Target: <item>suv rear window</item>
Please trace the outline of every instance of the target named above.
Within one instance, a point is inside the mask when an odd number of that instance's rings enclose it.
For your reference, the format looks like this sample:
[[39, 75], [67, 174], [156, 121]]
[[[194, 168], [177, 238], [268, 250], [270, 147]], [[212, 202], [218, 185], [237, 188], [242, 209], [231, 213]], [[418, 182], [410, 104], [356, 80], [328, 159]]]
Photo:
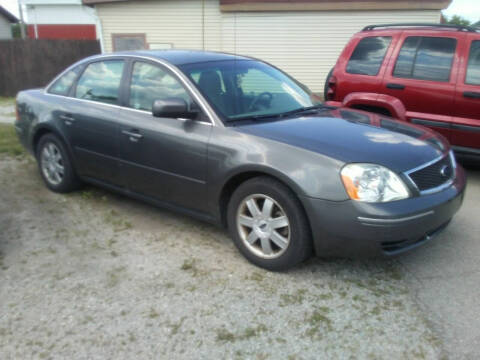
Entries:
[[348, 63], [346, 71], [351, 74], [358, 74], [374, 76], [377, 75], [381, 66], [392, 39], [391, 37], [365, 37], [359, 42], [352, 55]]
[[423, 80], [440, 81], [445, 82], [449, 81], [452, 64], [455, 53], [457, 41], [452, 38], [430, 37], [417, 37], [407, 37], [401, 49], [394, 69], [393, 76], [404, 78], [411, 78]]
[[466, 78], [465, 83], [472, 85], [480, 85], [480, 41], [476, 40], [478, 41], [473, 41], [471, 45]]

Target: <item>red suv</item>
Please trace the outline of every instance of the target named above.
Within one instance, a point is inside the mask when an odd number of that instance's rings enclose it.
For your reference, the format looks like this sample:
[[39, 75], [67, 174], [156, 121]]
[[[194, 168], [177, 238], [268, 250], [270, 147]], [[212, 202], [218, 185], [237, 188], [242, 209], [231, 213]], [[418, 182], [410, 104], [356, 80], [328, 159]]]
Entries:
[[367, 26], [350, 40], [328, 77], [325, 86], [325, 97], [327, 104], [355, 108], [387, 115], [416, 124], [427, 126], [441, 133], [450, 141], [457, 154], [480, 157], [480, 33], [474, 27], [437, 24], [389, 24]]

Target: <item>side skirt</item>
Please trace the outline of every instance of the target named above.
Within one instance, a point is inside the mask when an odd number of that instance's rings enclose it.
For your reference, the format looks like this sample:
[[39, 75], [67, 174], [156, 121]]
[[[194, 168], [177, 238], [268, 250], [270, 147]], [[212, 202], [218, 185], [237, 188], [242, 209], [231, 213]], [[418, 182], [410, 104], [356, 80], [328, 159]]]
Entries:
[[194, 218], [220, 227], [221, 223], [219, 219], [217, 219], [213, 216], [206, 213], [193, 210], [186, 208], [173, 204], [155, 199], [129, 190], [118, 186], [112, 185], [96, 179], [88, 177], [81, 177], [81, 180], [87, 183], [107, 189], [114, 192], [119, 193], [123, 195], [152, 205], [156, 207], [162, 208], [168, 210]]

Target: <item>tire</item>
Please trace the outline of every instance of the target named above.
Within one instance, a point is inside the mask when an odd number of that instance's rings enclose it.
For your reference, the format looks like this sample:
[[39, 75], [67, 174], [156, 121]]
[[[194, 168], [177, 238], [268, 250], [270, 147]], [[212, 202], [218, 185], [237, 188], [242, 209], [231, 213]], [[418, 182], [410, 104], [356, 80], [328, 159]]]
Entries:
[[235, 244], [241, 253], [252, 263], [267, 270], [276, 271], [286, 270], [300, 263], [310, 257], [312, 252], [312, 241], [310, 228], [303, 208], [300, 202], [290, 189], [275, 179], [268, 177], [256, 177], [241, 184], [234, 192], [229, 202], [227, 213], [228, 227]]
[[326, 79], [324, 87], [324, 101], [325, 101], [329, 100], [327, 98], [329, 86], [329, 81], [331, 77], [333, 74], [334, 68], [332, 68], [329, 72], [326, 78]]
[[81, 184], [74, 170], [71, 159], [64, 144], [58, 137], [50, 133], [41, 137], [36, 148], [36, 157], [40, 173], [47, 187], [54, 192], [61, 193], [66, 193], [78, 189]]

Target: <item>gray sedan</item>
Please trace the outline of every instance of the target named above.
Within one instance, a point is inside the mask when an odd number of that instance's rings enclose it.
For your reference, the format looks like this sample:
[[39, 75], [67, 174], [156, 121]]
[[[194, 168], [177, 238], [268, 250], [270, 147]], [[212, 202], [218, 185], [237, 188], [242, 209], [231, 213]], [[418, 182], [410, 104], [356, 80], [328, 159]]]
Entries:
[[236, 245], [245, 257], [256, 265], [272, 270], [286, 269], [304, 260], [314, 253], [320, 256], [391, 256], [419, 246], [445, 227], [461, 205], [466, 184], [464, 170], [457, 165], [448, 143], [443, 137], [429, 130], [365, 112], [325, 106], [303, 85], [274, 66], [252, 58], [212, 52], [170, 50], [134, 52], [95, 56], [80, 61], [63, 72], [44, 89], [21, 91], [17, 97], [18, 116], [15, 126], [21, 142], [35, 155], [46, 186], [57, 192], [73, 191], [83, 182], [96, 184], [148, 202], [227, 227]]

